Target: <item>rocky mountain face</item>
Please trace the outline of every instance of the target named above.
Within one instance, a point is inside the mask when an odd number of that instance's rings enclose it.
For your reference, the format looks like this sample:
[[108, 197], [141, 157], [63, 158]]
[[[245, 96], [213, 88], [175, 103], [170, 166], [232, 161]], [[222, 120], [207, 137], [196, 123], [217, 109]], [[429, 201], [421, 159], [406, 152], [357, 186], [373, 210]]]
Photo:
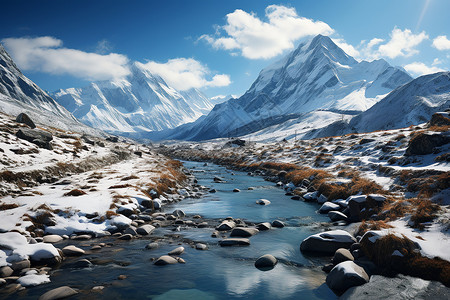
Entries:
[[314, 38], [302, 44], [294, 51], [279, 61], [261, 71], [258, 77], [247, 92], [238, 99], [233, 99], [218, 105], [204, 118], [199, 119], [195, 123], [181, 127], [178, 131], [166, 134], [168, 138], [195, 140], [202, 140], [220, 137], [235, 136], [241, 136], [247, 134], [294, 119], [298, 119], [305, 115], [315, 111], [328, 111], [337, 114], [354, 115], [366, 110], [376, 103], [395, 88], [408, 82], [412, 79], [404, 70], [390, 66], [385, 60], [378, 60], [370, 62], [364, 61], [359, 62], [347, 54], [326, 36], [319, 35]]
[[54, 100], [45, 92], [29, 79], [23, 75], [10, 56], [6, 51], [2, 45], [0, 45], [0, 111], [4, 113], [16, 116], [25, 111], [36, 122], [52, 126], [63, 129], [75, 129], [81, 132], [97, 133], [99, 132], [82, 124], [68, 111]]
[[58, 102], [65, 107], [84, 123], [90, 126], [114, 133], [136, 133], [150, 131], [155, 131], [172, 128], [188, 122], [192, 122], [210, 111], [213, 107], [208, 98], [196, 89], [184, 91], [178, 91], [171, 87], [160, 77], [153, 74], [145, 68], [143, 64], [136, 62], [130, 66], [131, 74], [126, 79], [110, 81], [95, 82], [84, 88], [72, 88], [58, 91], [52, 94]]

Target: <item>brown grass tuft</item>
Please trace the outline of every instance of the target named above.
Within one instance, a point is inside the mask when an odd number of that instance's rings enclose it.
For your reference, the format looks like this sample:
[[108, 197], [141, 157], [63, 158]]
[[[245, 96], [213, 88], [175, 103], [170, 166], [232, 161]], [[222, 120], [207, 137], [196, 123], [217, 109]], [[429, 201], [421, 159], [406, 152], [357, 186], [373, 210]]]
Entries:
[[74, 189], [64, 194], [64, 196], [79, 196], [84, 195], [87, 193], [82, 190], [78, 189]]

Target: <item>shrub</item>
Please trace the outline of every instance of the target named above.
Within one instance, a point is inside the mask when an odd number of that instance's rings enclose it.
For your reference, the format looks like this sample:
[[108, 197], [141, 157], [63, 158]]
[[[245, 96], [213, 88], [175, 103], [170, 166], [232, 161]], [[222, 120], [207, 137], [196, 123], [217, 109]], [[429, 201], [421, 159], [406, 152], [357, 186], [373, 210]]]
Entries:
[[362, 236], [368, 231], [374, 230], [378, 230], [392, 228], [394, 227], [388, 224], [384, 221], [379, 220], [377, 221], [371, 220], [367, 221], [363, 220], [360, 225], [356, 233], [357, 236]]
[[0, 211], [2, 211], [12, 209], [19, 207], [19, 205], [15, 203], [1, 203], [0, 206]]
[[64, 194], [64, 196], [79, 196], [84, 195], [87, 193], [79, 189], [74, 189]]
[[424, 229], [424, 225], [422, 223], [426, 222], [430, 222], [436, 218], [437, 214], [440, 210], [440, 206], [436, 204], [429, 200], [421, 199], [416, 201], [415, 200], [416, 207], [415, 211], [411, 216], [411, 220], [413, 223], [412, 227], [415, 228]]

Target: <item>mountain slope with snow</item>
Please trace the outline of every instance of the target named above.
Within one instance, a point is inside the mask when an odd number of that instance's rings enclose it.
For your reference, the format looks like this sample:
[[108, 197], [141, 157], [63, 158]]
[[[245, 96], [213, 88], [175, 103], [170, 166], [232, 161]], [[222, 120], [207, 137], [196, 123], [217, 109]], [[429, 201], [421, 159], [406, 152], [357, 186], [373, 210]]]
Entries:
[[317, 110], [324, 110], [340, 114], [354, 114], [368, 109], [396, 87], [410, 81], [412, 79], [404, 70], [390, 66], [385, 60], [379, 60], [368, 62], [364, 61], [358, 62], [342, 50], [328, 37], [319, 35], [309, 41], [302, 44], [294, 51], [279, 61], [261, 71], [258, 77], [247, 92], [241, 97], [216, 105], [209, 115], [169, 135], [168, 138], [177, 139], [200, 140], [230, 136], [238, 136], [249, 133], [284, 122], [287, 115], [296, 115], [301, 116]]
[[60, 90], [53, 94], [56, 100], [70, 111], [79, 119], [86, 124], [112, 133], [131, 133], [162, 130], [176, 127], [185, 123], [194, 121], [211, 110], [213, 106], [207, 97], [195, 88], [185, 91], [178, 91], [171, 87], [160, 77], [153, 74], [142, 64], [135, 62], [130, 67], [131, 75], [124, 79], [111, 81], [95, 82], [84, 88]]
[[450, 72], [440, 72], [435, 74], [425, 75], [417, 78], [393, 91], [387, 96], [368, 110], [353, 118], [349, 124], [350, 128], [354, 128], [359, 132], [368, 132], [378, 130], [382, 130], [402, 128], [427, 122], [435, 112], [442, 111], [450, 108]]
[[99, 132], [79, 122], [72, 114], [59, 104], [33, 82], [23, 75], [1, 44], [0, 45], [0, 111], [7, 114], [15, 116], [20, 113], [25, 112], [36, 122], [67, 130], [67, 129], [94, 134], [98, 134]]

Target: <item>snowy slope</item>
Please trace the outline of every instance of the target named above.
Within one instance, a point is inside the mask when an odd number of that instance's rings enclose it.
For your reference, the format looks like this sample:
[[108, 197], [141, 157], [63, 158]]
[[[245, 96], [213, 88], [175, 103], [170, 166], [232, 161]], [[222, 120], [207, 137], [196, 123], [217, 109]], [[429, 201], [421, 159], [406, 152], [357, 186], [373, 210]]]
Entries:
[[135, 62], [130, 66], [131, 74], [126, 79], [111, 81], [95, 82], [84, 88], [60, 90], [54, 93], [55, 99], [70, 111], [79, 119], [86, 124], [109, 132], [126, 133], [161, 130], [175, 127], [185, 123], [194, 121], [211, 110], [213, 106], [209, 101], [209, 99], [196, 89], [185, 91], [178, 91], [166, 84], [162, 78], [151, 73], [141, 63]]
[[407, 127], [411, 125], [416, 125], [427, 122], [435, 112], [442, 111], [450, 108], [450, 72], [440, 72], [435, 74], [425, 75], [420, 77], [396, 89], [383, 99], [371, 108], [352, 119], [349, 124], [350, 128], [354, 128], [359, 132], [368, 132], [378, 130], [383, 130]]
[[354, 114], [368, 109], [396, 87], [410, 81], [411, 77], [401, 69], [392, 67], [385, 60], [378, 60], [370, 62], [363, 61], [359, 62], [348, 55], [329, 38], [319, 35], [311, 40], [302, 44], [294, 51], [279, 61], [261, 71], [258, 77], [247, 92], [238, 99], [232, 99], [216, 106], [207, 117], [201, 119], [189, 126], [183, 126], [183, 130], [179, 130], [167, 138], [195, 140], [201, 140], [214, 138], [247, 134], [285, 121], [281, 116], [294, 115], [302, 116], [316, 110], [325, 110], [337, 113]]
[[63, 129], [69, 129], [94, 134], [99, 134], [99, 131], [90, 128], [81, 123], [68, 111], [54, 100], [34, 83], [22, 74], [1, 44], [0, 45], [0, 111], [13, 116], [17, 115], [22, 112], [25, 112], [36, 122], [52, 126]]

